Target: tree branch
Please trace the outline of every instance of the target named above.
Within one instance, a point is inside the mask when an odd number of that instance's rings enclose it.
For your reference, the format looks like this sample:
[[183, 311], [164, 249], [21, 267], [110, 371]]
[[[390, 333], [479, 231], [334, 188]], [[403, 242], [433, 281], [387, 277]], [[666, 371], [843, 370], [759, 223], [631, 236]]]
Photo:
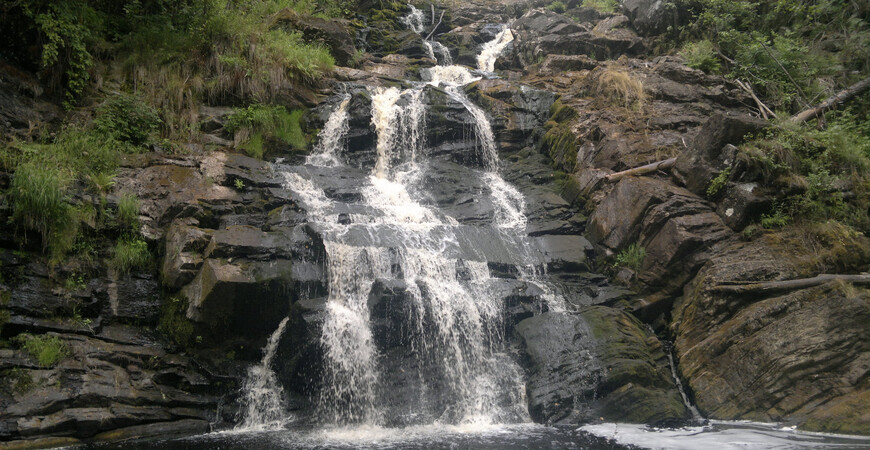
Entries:
[[[440, 25], [442, 21], [445, 10], [442, 10], [442, 11], [437, 24], [433, 27], [431, 31], [426, 37], [424, 40], [429, 40], [435, 31]], [[434, 15], [433, 13], [433, 17], [434, 19]]]

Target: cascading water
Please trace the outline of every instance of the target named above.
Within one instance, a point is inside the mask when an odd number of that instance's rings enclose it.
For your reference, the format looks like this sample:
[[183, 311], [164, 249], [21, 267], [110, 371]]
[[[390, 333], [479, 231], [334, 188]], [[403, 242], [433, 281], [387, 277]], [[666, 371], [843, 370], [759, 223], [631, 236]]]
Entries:
[[499, 33], [494, 40], [485, 43], [480, 54], [477, 56], [478, 69], [485, 72], [494, 72], [495, 61], [509, 43], [513, 41], [513, 35], [509, 27], [505, 26]]
[[[471, 231], [446, 214], [425, 205], [419, 197], [421, 175], [425, 172], [426, 86], [439, 86], [467, 110], [473, 121], [474, 145], [494, 209], [490, 225], [481, 231], [506, 249], [515, 248], [526, 227], [523, 196], [499, 176], [495, 139], [486, 114], [469, 100], [461, 87], [477, 79], [466, 67], [443, 65], [428, 70], [428, 82], [407, 88], [370, 88], [372, 108], [371, 121], [377, 136], [374, 163], [348, 222], [338, 220], [340, 207], [304, 170], [285, 169], [286, 186], [307, 210], [309, 222], [319, 231], [325, 251], [328, 292], [320, 337], [323, 354], [323, 380], [318, 401], [319, 418], [326, 423], [379, 425], [516, 423], [528, 421], [521, 371], [505, 349], [505, 314], [503, 299], [488, 290], [493, 279], [486, 260], [478, 256], [461, 258], [460, 243]], [[310, 167], [336, 167], [342, 164], [343, 136], [348, 130], [348, 97], [344, 97], [325, 125], [313, 154], [305, 162]], [[384, 312], [401, 317], [396, 336], [385, 337], [375, 329], [384, 321]], [[272, 414], [250, 413], [243, 423], [249, 428], [263, 429], [276, 422]], [[422, 12], [413, 8], [403, 22], [417, 33], [424, 31]], [[260, 367], [267, 383], [276, 384], [269, 366], [275, 350], [268, 351]], [[373, 291], [387, 285], [401, 292], [401, 299], [381, 296]], [[497, 56], [497, 51], [485, 46], [487, 62]], [[255, 377], [253, 371], [246, 386], [256, 390]], [[402, 396], [389, 391], [401, 385]], [[283, 333], [284, 321], [273, 337]]]

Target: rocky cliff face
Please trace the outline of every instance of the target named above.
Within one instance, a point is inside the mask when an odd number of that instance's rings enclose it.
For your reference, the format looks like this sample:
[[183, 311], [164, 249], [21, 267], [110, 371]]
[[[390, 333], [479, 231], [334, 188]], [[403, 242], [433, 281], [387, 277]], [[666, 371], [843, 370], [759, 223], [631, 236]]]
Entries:
[[[501, 78], [484, 79], [467, 87], [468, 97], [485, 109], [493, 124], [504, 174], [525, 196], [531, 236], [568, 303], [568, 313], [557, 314], [540, 309], [542, 293], [495, 263], [489, 269], [502, 278], [510, 335], [526, 372], [529, 409], [534, 421], [569, 424], [596, 419], [643, 422], [690, 418], [673, 381], [664, 347], [654, 332], [673, 338], [678, 370], [705, 416], [718, 419], [782, 420], [813, 430], [870, 434], [867, 313], [870, 297], [865, 289], [837, 282], [788, 291], [733, 294], [722, 286], [810, 277], [827, 271], [858, 272], [870, 262], [867, 238], [834, 228], [807, 231], [805, 236], [771, 233], [748, 242], [739, 232], [769, 206], [770, 199], [734, 161], [742, 137], [767, 125], [749, 116], [750, 99], [730, 81], [691, 69], [675, 57], [644, 58], [648, 36], [682, 20], [677, 12], [659, 8], [662, 2], [624, 1], [620, 15], [576, 7], [570, 17], [536, 7], [535, 3], [476, 1], [451, 9], [436, 33], [458, 63], [469, 64], [496, 24], [511, 21], [516, 40], [495, 64]], [[116, 180], [115, 192], [135, 192], [140, 199], [143, 233], [159, 260], [155, 270], [122, 275], [105, 262], [70, 261], [52, 269], [35, 251], [19, 252], [14, 230], [3, 229], [0, 263], [4, 339], [30, 332], [59, 338], [69, 355], [54, 367], [42, 367], [21, 349], [0, 349], [2, 419], [0, 433], [3, 440], [55, 436], [101, 441], [135, 436], [197, 433], [235, 423], [238, 389], [247, 367], [257, 360], [267, 337], [284, 317], [292, 317], [277, 352], [278, 372], [298, 411], [312, 412], [309, 395], [318, 389], [319, 335], [326, 288], [325, 254], [320, 234], [273, 164], [242, 156], [224, 148], [209, 153], [195, 147], [189, 156], [173, 157], [156, 152], [129, 158]], [[342, 93], [349, 93], [348, 167], [311, 175], [324, 179], [329, 197], [353, 205], [362, 195], [354, 182], [375, 159], [368, 86], [395, 85], [433, 64], [418, 38], [393, 23], [403, 6], [372, 19], [365, 43], [371, 55], [357, 69], [339, 68], [306, 118], [311, 131], [321, 127]], [[483, 181], [463, 176], [458, 164], [468, 164], [467, 111], [440, 88], [426, 88], [428, 144], [435, 159], [428, 174], [437, 206], [462, 224], [474, 225], [493, 207], [476, 198]], [[21, 88], [4, 84], [1, 94], [14, 97], [3, 111], [9, 133], [24, 134], [25, 117], [55, 120], [57, 109], [27, 100]], [[396, 328], [393, 312], [403, 304], [403, 286], [383, 284], [376, 288], [371, 307], [385, 337]], [[634, 243], [646, 248], [646, 256], [636, 267], [615, 273], [616, 283], [591, 271], [609, 269], [601, 262]], [[317, 21], [285, 16], [287, 20], [351, 58], [347, 36]], [[609, 181], [610, 173], [676, 157], [673, 170]], [[227, 109], [202, 110], [213, 142], [228, 143], [220, 128]], [[705, 195], [711, 179], [730, 168], [723, 191], [712, 200]]]

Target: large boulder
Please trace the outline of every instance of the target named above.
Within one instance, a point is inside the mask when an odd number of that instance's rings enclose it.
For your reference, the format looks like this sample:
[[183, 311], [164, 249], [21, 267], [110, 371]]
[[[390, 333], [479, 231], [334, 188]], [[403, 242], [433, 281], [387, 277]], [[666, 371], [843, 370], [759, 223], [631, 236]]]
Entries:
[[599, 419], [640, 423], [687, 418], [687, 412], [672, 377], [667, 358], [659, 341], [636, 318], [619, 310], [603, 307], [590, 307], [575, 313], [548, 312], [525, 320], [517, 326], [516, 331], [522, 340], [527, 357], [529, 409], [534, 420], [545, 423], [574, 423]]
[[287, 260], [260, 261], [238, 258], [231, 261], [224, 259], [206, 259], [194, 280], [182, 289], [181, 293], [189, 302], [187, 317], [191, 320], [202, 324], [214, 335], [211, 337], [223, 336], [228, 332], [238, 335], [260, 336], [274, 328], [287, 313], [291, 302], [290, 289], [293, 283], [291, 268], [291, 262]]
[[624, 54], [632, 55], [642, 52], [644, 47], [642, 40], [632, 31], [621, 26], [626, 22], [616, 18], [609, 18], [595, 27], [587, 23], [578, 23], [562, 15], [543, 9], [533, 9], [512, 23], [511, 28], [515, 38], [512, 55], [506, 57], [512, 60], [511, 67], [526, 68], [535, 64], [550, 54], [573, 55], [588, 55], [594, 59], [603, 60], [617, 57]]
[[646, 36], [660, 34], [670, 30], [675, 30], [684, 23], [685, 16], [674, 3], [662, 0], [621, 0], [620, 3], [621, 10], [630, 18], [632, 25], [641, 35]]
[[715, 114], [706, 122], [698, 133], [690, 146], [678, 157], [673, 171], [675, 178], [689, 190], [699, 195], [704, 195], [713, 179], [720, 173], [729, 168], [735, 163], [737, 150], [733, 145], [738, 144], [750, 133], [755, 133], [770, 125], [767, 121], [746, 115], [735, 115]]
[[768, 234], [754, 241], [736, 243], [720, 255], [712, 258], [685, 289], [685, 295], [674, 305], [672, 327], [680, 369], [702, 412], [710, 418], [728, 420], [784, 421], [808, 430], [865, 434], [870, 433], [870, 386], [867, 381], [870, 347], [867, 325], [870, 321], [870, 291], [847, 283], [833, 282], [801, 289], [736, 291], [733, 287], [750, 283], [808, 278], [823, 272], [851, 272], [865, 269], [870, 261], [870, 243], [867, 238], [833, 224], [825, 224], [809, 230]]
[[690, 192], [658, 179], [625, 177], [621, 180], [599, 204], [590, 218], [587, 230], [591, 242], [604, 247], [607, 251], [616, 252], [634, 243], [646, 248], [646, 258], [642, 261], [639, 279], [653, 289], [674, 293], [690, 280], [719, 245], [733, 238], [733, 233], [707, 203]]

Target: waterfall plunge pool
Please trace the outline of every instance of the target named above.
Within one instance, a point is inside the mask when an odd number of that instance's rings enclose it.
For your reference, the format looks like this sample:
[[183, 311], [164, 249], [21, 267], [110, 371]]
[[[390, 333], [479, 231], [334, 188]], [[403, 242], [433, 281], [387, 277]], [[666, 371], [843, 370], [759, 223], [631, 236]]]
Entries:
[[569, 449], [630, 449], [634, 448], [665, 449], [777, 449], [814, 448], [870, 449], [870, 438], [832, 434], [800, 432], [791, 427], [763, 423], [711, 421], [707, 425], [669, 429], [654, 429], [644, 425], [607, 423], [581, 426], [564, 425], [552, 426], [533, 424], [487, 425], [430, 425], [401, 428], [387, 428], [368, 426], [303, 429], [290, 428], [279, 431], [225, 431], [184, 438], [117, 443], [90, 447], [96, 449], [148, 449], [152, 448], [200, 450], [205, 449], [491, 449], [517, 449], [540, 448]]

